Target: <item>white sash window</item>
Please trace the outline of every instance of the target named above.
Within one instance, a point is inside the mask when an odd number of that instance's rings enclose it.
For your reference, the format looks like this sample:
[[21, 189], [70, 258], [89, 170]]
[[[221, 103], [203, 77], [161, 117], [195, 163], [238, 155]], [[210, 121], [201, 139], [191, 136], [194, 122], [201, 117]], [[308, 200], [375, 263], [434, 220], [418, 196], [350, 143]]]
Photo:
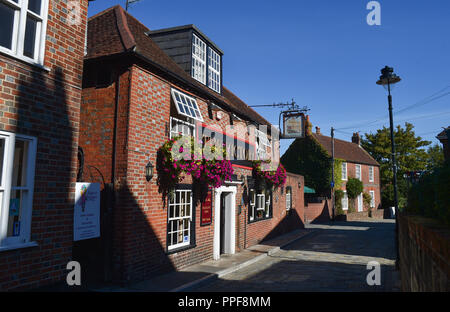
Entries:
[[48, 0], [0, 0], [0, 51], [26, 61], [43, 65], [45, 45], [47, 17], [48, 13]]
[[0, 131], [0, 249], [10, 247], [20, 247], [21, 244], [25, 244], [30, 242], [30, 236], [33, 196], [35, 168], [36, 146], [36, 138]]

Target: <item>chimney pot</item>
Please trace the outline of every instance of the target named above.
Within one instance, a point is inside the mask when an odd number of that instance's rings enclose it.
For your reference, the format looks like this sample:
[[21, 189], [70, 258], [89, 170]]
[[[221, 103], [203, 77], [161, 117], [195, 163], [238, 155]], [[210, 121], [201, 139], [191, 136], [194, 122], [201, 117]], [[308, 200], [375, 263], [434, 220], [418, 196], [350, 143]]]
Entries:
[[320, 127], [315, 126], [317, 127], [315, 127], [316, 131], [316, 134], [321, 134], [320, 131]]
[[353, 132], [352, 141], [352, 142], [359, 145], [360, 147], [361, 143], [360, 136], [358, 132], [354, 133]]

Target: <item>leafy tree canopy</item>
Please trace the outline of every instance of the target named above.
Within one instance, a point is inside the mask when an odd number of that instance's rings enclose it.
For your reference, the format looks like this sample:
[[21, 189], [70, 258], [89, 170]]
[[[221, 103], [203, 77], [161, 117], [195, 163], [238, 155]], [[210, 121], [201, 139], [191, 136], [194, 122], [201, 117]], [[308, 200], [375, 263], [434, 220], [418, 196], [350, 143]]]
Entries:
[[435, 144], [435, 145], [428, 147], [427, 152], [428, 156], [427, 163], [427, 170], [432, 170], [436, 168], [442, 167], [444, 163], [444, 155], [442, 146], [439, 144]]
[[[414, 130], [414, 126], [410, 123], [405, 122], [405, 127], [397, 126], [394, 130], [394, 137], [396, 150], [397, 172], [399, 195], [399, 202], [405, 202], [407, 194], [407, 186], [406, 181], [402, 178], [404, 173], [409, 171], [426, 170], [429, 157], [424, 147], [432, 143], [429, 141], [423, 140], [420, 136], [416, 136]], [[382, 189], [382, 196], [383, 206], [393, 206], [393, 188], [392, 183], [393, 175], [391, 161], [391, 152], [390, 129], [385, 127], [373, 133], [366, 133], [361, 142], [362, 147], [380, 164], [380, 177]]]

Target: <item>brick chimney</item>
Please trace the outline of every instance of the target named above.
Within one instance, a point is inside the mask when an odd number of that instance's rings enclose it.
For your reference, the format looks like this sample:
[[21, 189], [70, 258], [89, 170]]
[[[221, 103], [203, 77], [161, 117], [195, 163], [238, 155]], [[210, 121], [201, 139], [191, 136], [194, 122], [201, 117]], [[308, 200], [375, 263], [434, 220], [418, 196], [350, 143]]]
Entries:
[[306, 115], [305, 129], [306, 135], [309, 136], [312, 134], [312, 126], [309, 119], [309, 115]]
[[361, 143], [360, 136], [358, 132], [354, 133], [353, 134], [352, 139], [352, 143], [358, 144], [360, 147]]
[[316, 134], [320, 134], [318, 135], [322, 134], [320, 132], [320, 127], [315, 126], [317, 127], [315, 127], [316, 131]]

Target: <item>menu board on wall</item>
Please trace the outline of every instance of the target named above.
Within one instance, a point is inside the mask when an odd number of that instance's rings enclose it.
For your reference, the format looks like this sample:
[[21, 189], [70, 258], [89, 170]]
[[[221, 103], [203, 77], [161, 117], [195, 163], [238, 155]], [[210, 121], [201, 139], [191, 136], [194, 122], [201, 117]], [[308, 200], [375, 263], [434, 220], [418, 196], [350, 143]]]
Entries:
[[200, 224], [201, 226], [210, 225], [212, 222], [212, 192], [210, 188], [206, 197], [206, 198], [202, 204], [201, 202], [201, 220]]
[[74, 241], [76, 241], [100, 237], [100, 183], [85, 183], [77, 182], [75, 190], [76, 192], [75, 196], [74, 215]]

